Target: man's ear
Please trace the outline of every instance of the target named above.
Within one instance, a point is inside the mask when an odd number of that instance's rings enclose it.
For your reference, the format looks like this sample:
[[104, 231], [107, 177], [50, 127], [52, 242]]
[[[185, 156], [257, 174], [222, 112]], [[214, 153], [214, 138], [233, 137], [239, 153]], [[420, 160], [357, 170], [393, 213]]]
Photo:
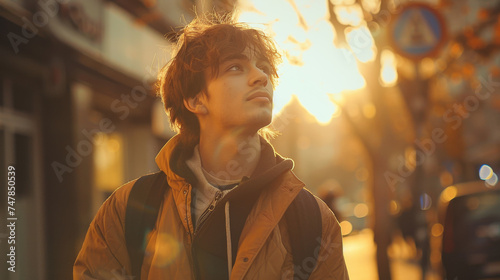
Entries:
[[208, 113], [208, 111], [204, 103], [204, 99], [202, 95], [202, 93], [198, 93], [195, 97], [187, 98], [189, 99], [184, 99], [184, 104], [187, 109], [193, 113], [197, 115], [199, 114], [203, 115]]

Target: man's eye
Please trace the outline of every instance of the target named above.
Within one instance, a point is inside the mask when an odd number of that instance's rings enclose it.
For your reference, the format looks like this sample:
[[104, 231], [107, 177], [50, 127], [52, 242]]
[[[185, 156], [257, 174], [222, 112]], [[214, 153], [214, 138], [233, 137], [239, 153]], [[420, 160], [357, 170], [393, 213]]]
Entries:
[[266, 65], [262, 65], [257, 67], [262, 70], [265, 74], [269, 75], [271, 71], [270, 67]]
[[242, 69], [242, 67], [238, 65], [233, 65], [229, 67], [228, 70], [229, 71], [238, 71]]

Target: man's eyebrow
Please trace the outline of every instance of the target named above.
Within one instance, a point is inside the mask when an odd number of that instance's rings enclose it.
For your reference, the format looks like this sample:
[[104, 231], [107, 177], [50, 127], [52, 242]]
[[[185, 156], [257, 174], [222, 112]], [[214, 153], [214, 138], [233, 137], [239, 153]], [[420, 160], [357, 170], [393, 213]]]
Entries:
[[241, 54], [233, 54], [226, 57], [222, 60], [222, 62], [226, 62], [232, 60], [249, 60], [249, 59], [245, 54], [239, 53]]
[[[220, 64], [233, 60], [244, 60], [249, 61], [250, 59], [248, 56], [242, 53], [238, 54], [233, 54], [228, 56], [224, 58], [223, 59]], [[260, 55], [259, 55], [255, 58], [257, 58], [258, 62], [265, 62], [263, 63], [271, 64], [266, 58]]]

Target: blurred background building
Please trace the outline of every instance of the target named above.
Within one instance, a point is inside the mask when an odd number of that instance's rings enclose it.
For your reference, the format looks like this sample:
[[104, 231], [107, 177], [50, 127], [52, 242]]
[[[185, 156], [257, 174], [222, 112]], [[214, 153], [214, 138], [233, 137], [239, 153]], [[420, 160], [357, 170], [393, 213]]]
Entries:
[[[161, 103], [155, 96], [151, 86], [159, 69], [169, 60], [170, 44], [163, 36], [192, 18], [192, 1], [49, 1], [0, 1], [0, 24], [2, 31], [0, 51], [1, 62], [0, 69], [0, 134], [1, 150], [0, 165], [3, 171], [10, 165], [16, 166], [17, 190], [16, 194], [17, 236], [17, 273], [11, 273], [3, 268], [0, 273], [2, 279], [70, 279], [74, 260], [83, 240], [90, 221], [106, 197], [118, 186], [149, 171], [157, 170], [154, 160], [156, 153], [171, 135]], [[1, 193], [2, 220], [5, 220], [7, 205], [6, 191]], [[6, 263], [6, 254], [1, 253], [2, 269]], [[6, 252], [6, 239], [2, 239], [2, 252]], [[2, 172], [1, 182], [6, 182], [6, 173]]]
[[[276, 39], [285, 54], [280, 83], [276, 91], [274, 128], [282, 134], [272, 141], [278, 152], [295, 160], [295, 172], [318, 195], [330, 196], [344, 233], [348, 267], [355, 279], [413, 279], [441, 279], [439, 241], [441, 234], [437, 205], [444, 188], [457, 183], [479, 180], [480, 166], [488, 165], [487, 186], [496, 187], [500, 164], [500, 1], [436, 1], [334, 0], [284, 1], [109, 0], [0, 0], [0, 166], [1, 170], [0, 221], [7, 219], [6, 169], [11, 165], [16, 167], [17, 273], [0, 270], [0, 279], [70, 279], [74, 262], [90, 222], [101, 204], [118, 186], [147, 172], [157, 170], [154, 158], [161, 147], [173, 135], [153, 86], [157, 73], [170, 59], [171, 43], [165, 35], [192, 20], [196, 12], [238, 9], [240, 19], [263, 28]], [[5, 228], [0, 231], [0, 261], [5, 265], [8, 233]], [[402, 15], [416, 2], [418, 10], [406, 18]]]

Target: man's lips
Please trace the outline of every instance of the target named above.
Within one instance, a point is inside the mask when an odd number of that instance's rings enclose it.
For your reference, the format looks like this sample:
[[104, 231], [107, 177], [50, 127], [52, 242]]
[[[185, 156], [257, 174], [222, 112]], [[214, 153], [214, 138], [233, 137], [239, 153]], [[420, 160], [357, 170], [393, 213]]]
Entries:
[[272, 99], [271, 96], [268, 92], [264, 91], [259, 91], [250, 95], [247, 99], [247, 101], [254, 100], [254, 99], [256, 100], [269, 101], [269, 103]]

